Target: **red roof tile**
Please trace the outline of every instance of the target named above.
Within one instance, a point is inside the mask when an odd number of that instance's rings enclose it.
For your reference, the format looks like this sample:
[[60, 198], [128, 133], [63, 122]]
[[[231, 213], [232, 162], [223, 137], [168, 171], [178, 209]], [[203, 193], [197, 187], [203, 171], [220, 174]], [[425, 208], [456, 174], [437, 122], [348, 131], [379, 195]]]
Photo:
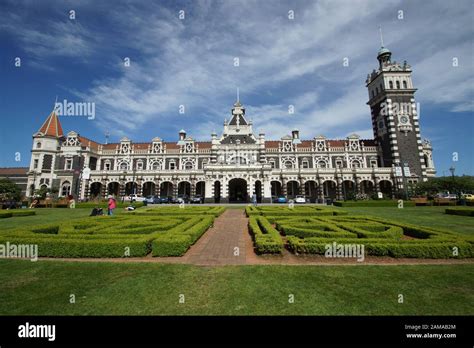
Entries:
[[0, 168], [0, 176], [13, 175], [26, 175], [26, 174], [29, 169], [28, 167], [3, 167], [5, 168]]
[[43, 135], [45, 135], [57, 137], [62, 137], [63, 135], [63, 131], [58, 117], [54, 111], [47, 117], [47, 118], [39, 130]]

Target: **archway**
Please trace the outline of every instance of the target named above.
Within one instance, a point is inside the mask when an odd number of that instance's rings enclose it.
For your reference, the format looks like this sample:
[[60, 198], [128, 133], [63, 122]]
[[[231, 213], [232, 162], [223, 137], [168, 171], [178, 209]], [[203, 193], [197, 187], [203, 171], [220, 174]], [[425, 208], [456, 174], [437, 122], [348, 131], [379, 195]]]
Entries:
[[100, 196], [101, 191], [102, 187], [102, 184], [99, 182], [93, 182], [90, 186], [90, 190], [89, 195], [91, 199], [95, 199], [96, 197]]
[[308, 197], [311, 203], [315, 203], [317, 198], [317, 186], [316, 182], [312, 180], [309, 180], [305, 182], [305, 192], [307, 199]]
[[390, 181], [386, 180], [383, 180], [379, 181], [379, 186], [380, 192], [382, 192], [385, 198], [386, 197], [391, 197], [392, 195], [392, 184]]
[[356, 191], [355, 184], [353, 181], [348, 180], [344, 180], [342, 183], [342, 192], [343, 198], [344, 200], [353, 199], [355, 198]]
[[220, 181], [215, 181], [214, 184], [214, 199], [215, 203], [220, 203], [221, 193], [221, 185]]
[[323, 194], [324, 198], [330, 198], [328, 199], [335, 200], [336, 198], [336, 184], [335, 182], [331, 180], [326, 180], [328, 181], [324, 181], [323, 186]]
[[110, 182], [107, 188], [108, 188], [107, 192], [109, 195], [118, 196], [119, 196], [119, 194], [120, 186], [118, 182]]
[[244, 203], [248, 201], [247, 184], [246, 180], [238, 178], [236, 178], [229, 181], [229, 202], [234, 203]]
[[364, 180], [360, 182], [360, 192], [369, 196], [369, 197], [372, 196], [373, 192], [373, 184], [371, 181], [367, 180]]
[[256, 196], [258, 204], [259, 203], [261, 203], [262, 199], [262, 185], [260, 180], [257, 180], [255, 183], [255, 191], [254, 189]]
[[205, 183], [204, 181], [200, 181], [196, 183], [196, 195], [198, 195], [202, 197], [205, 197]]
[[137, 194], [137, 184], [134, 182], [127, 182], [125, 186], [125, 196], [128, 196], [133, 194]]
[[296, 197], [299, 193], [299, 183], [296, 181], [288, 181], [287, 184], [287, 193], [288, 199], [292, 199]]
[[281, 182], [277, 181], [271, 181], [271, 195], [276, 197], [281, 195], [282, 193], [282, 186]]
[[64, 181], [61, 187], [60, 196], [62, 197], [66, 197], [70, 195], [71, 193], [71, 183], [68, 181]]
[[154, 195], [155, 189], [155, 183], [148, 181], [150, 182], [145, 182], [142, 187], [142, 193], [144, 197], [150, 196]]
[[172, 197], [173, 195], [173, 185], [171, 182], [167, 181], [160, 183], [160, 196], [163, 197]]
[[183, 182], [179, 182], [178, 187], [178, 196], [181, 196], [190, 197], [191, 193], [191, 185], [190, 183], [186, 181], [181, 181]]

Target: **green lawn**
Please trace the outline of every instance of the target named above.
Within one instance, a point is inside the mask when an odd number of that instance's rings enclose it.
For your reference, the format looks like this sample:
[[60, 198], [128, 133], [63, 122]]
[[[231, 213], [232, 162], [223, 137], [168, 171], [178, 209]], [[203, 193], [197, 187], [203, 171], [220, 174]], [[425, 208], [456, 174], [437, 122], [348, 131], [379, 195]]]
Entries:
[[441, 206], [425, 207], [421, 206], [416, 207], [406, 207], [402, 209], [398, 209], [397, 207], [350, 207], [338, 208], [347, 211], [351, 214], [355, 214], [370, 215], [383, 218], [392, 219], [401, 222], [416, 224], [422, 226], [441, 229], [448, 230], [462, 234], [474, 234], [474, 221], [473, 217], [449, 215], [444, 213], [447, 206]]
[[[92, 209], [79, 209], [57, 208], [39, 208], [34, 210], [37, 214], [33, 216], [17, 217], [8, 218], [0, 220], [1, 226], [0, 230], [7, 230], [25, 226], [35, 226], [41, 224], [47, 224], [67, 220], [86, 217], [90, 215]], [[116, 216], [127, 212], [122, 209], [115, 209], [114, 215]], [[106, 213], [107, 209], [104, 209], [104, 213]]]
[[[79, 262], [0, 260], [0, 315], [474, 315], [474, 265], [362, 266], [227, 266], [209, 268], [196, 266], [147, 263], [88, 263]], [[69, 304], [70, 294], [76, 295], [76, 304]], [[185, 304], [179, 304], [180, 293], [185, 295]], [[294, 294], [295, 302], [291, 305], [288, 300], [290, 294]], [[404, 303], [398, 303], [398, 294], [404, 295]]]

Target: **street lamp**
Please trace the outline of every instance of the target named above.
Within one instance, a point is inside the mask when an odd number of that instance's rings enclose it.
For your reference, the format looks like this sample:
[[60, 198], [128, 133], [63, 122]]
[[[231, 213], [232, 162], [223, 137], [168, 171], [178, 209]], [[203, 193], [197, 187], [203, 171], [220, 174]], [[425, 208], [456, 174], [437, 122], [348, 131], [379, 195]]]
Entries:
[[457, 191], [455, 188], [455, 168], [456, 167], [452, 166], [449, 169], [450, 173], [451, 172], [453, 184], [453, 188], [455, 191], [456, 196], [457, 194], [456, 190]]

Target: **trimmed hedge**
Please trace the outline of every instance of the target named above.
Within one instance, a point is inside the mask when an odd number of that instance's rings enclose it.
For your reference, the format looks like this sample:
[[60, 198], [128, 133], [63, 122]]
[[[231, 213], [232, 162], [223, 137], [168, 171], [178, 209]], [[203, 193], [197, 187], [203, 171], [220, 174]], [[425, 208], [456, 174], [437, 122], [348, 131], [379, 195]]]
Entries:
[[[360, 201], [337, 201], [333, 202], [333, 206], [344, 207], [398, 207], [398, 200], [362, 200]], [[411, 207], [416, 206], [414, 201], [403, 201], [403, 207]]]
[[464, 216], [468, 216], [473, 217], [474, 215], [474, 208], [448, 208], [446, 209], [445, 210], [445, 214], [454, 215]]
[[250, 206], [246, 208], [246, 212], [247, 216], [263, 216], [267, 217], [272, 216], [289, 216], [287, 217], [296, 216], [326, 216], [345, 215], [349, 214], [345, 211], [331, 208], [327, 207], [313, 206], [295, 206], [294, 208], [290, 208], [287, 206], [266, 206], [258, 207]]
[[17, 210], [10, 210], [0, 211], [0, 218], [18, 217], [31, 216], [36, 215], [36, 212], [31, 210], [24, 210], [21, 209]]
[[284, 244], [282, 239], [280, 235], [276, 229], [264, 218], [260, 217], [249, 217], [249, 228], [253, 237], [255, 249], [256, 253], [260, 254], [269, 253], [281, 253], [283, 249]]
[[59, 224], [40, 225], [26, 228], [3, 231], [0, 235], [0, 243], [31, 244], [37, 244], [39, 248], [39, 256], [56, 257], [130, 257], [145, 256], [153, 251], [153, 256], [180, 256], [185, 253], [188, 248], [199, 239], [212, 224], [214, 220], [214, 215], [169, 216], [136, 216], [125, 214], [114, 218], [106, 216], [77, 219]]

